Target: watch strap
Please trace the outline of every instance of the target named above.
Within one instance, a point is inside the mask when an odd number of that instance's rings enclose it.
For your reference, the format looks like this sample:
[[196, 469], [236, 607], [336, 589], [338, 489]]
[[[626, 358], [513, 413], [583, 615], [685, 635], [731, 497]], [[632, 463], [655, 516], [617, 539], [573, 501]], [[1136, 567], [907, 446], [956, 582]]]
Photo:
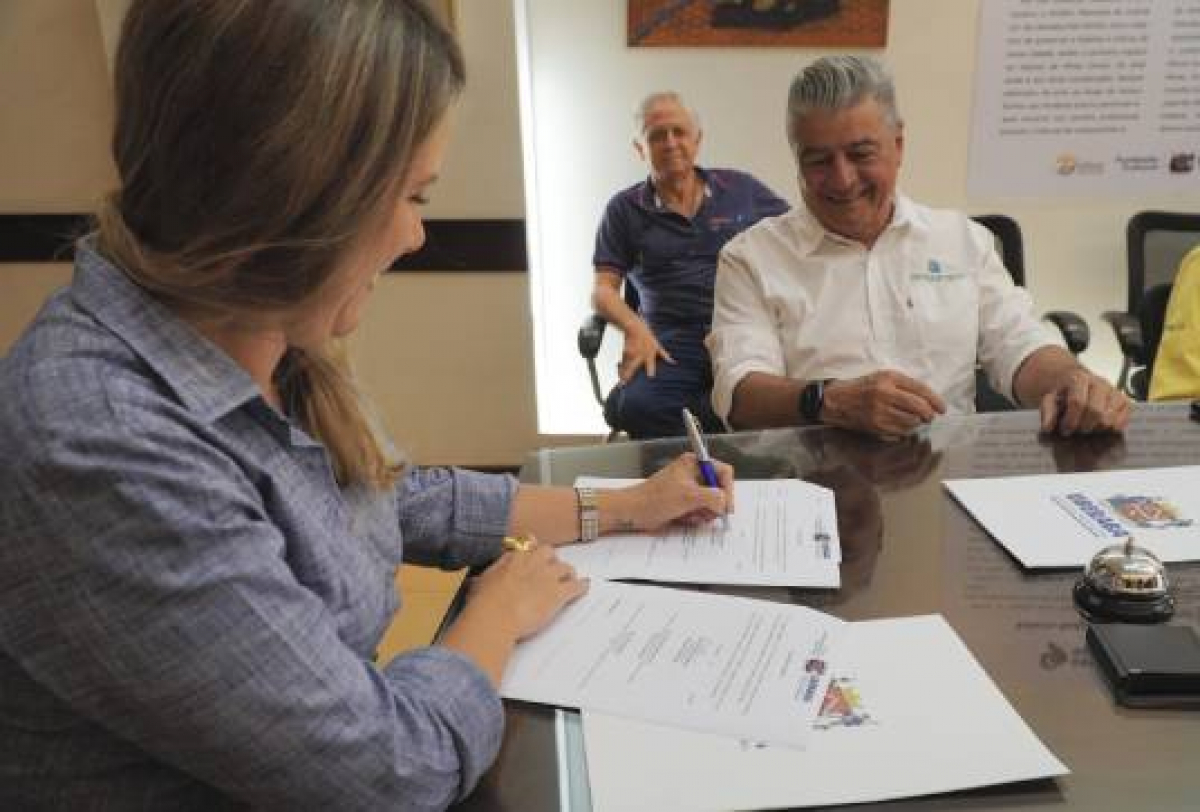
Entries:
[[575, 491], [577, 500], [579, 521], [579, 541], [585, 543], [594, 541], [598, 538], [600, 533], [598, 502], [596, 490], [589, 487], [576, 487]]

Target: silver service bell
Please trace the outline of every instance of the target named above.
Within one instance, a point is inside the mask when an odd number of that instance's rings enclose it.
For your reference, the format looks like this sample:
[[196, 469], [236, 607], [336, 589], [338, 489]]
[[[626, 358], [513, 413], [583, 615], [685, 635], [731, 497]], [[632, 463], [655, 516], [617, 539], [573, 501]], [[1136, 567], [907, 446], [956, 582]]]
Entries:
[[1133, 537], [1129, 535], [1124, 543], [1111, 545], [1099, 551], [1091, 560], [1073, 590], [1075, 605], [1088, 620], [1142, 623], [1154, 623], [1166, 621], [1173, 615], [1175, 608], [1164, 565], [1152, 552], [1135, 544]]

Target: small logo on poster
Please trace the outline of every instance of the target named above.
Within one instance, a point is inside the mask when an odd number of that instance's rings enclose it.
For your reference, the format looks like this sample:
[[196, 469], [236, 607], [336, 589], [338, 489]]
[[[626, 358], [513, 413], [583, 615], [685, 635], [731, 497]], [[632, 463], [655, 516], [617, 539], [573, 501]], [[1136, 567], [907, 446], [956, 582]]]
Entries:
[[1169, 163], [1169, 169], [1171, 173], [1178, 174], [1184, 174], [1193, 172], [1195, 165], [1195, 153], [1176, 153], [1171, 156]]
[[1072, 153], [1062, 153], [1055, 158], [1055, 170], [1058, 175], [1065, 177], [1075, 175], [1099, 175], [1104, 174], [1104, 164], [1098, 161], [1084, 160]]
[[1119, 155], [1114, 158], [1117, 165], [1123, 172], [1138, 172], [1157, 171], [1161, 169], [1161, 162], [1159, 156], [1147, 155]]

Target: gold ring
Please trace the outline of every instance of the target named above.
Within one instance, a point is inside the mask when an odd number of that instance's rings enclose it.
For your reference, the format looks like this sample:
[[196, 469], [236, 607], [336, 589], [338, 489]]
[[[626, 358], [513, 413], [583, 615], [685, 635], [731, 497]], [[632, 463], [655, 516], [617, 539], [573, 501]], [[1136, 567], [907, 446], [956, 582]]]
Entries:
[[520, 535], [518, 536], [505, 536], [502, 541], [503, 548], [508, 551], [523, 552], [527, 552], [533, 549], [535, 544], [534, 540], [527, 536]]

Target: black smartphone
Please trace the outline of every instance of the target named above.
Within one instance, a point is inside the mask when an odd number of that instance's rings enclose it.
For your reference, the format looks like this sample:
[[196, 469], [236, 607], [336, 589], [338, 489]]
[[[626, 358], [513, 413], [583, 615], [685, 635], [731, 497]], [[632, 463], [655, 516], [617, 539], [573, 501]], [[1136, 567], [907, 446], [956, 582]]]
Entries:
[[1190, 626], [1092, 623], [1087, 629], [1086, 642], [1119, 703], [1131, 707], [1200, 707], [1200, 639]]
[[1191, 401], [1190, 410], [1190, 418], [1194, 421], [1200, 422], [1200, 400]]

